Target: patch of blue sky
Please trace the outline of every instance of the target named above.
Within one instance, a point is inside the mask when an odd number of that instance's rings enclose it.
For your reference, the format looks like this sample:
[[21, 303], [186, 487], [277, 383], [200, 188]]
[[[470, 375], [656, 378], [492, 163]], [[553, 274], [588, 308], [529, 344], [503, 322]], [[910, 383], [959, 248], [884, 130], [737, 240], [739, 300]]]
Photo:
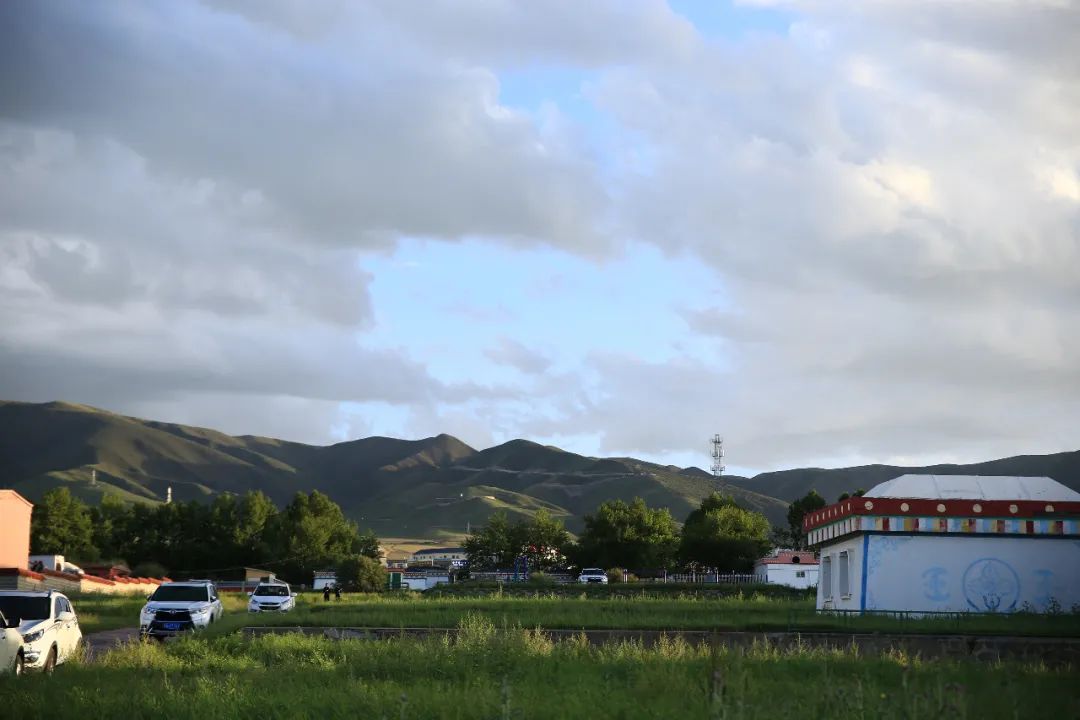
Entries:
[[554, 371], [575, 371], [590, 354], [622, 354], [648, 362], [661, 363], [688, 353], [716, 352], [714, 344], [695, 341], [678, 312], [682, 308], [713, 304], [721, 295], [716, 277], [703, 265], [689, 257], [669, 257], [650, 245], [632, 245], [619, 257], [597, 262], [547, 247], [519, 248], [478, 240], [450, 243], [411, 239], [402, 241], [393, 255], [368, 257], [363, 268], [374, 275], [371, 290], [377, 326], [362, 339], [368, 347], [409, 347], [413, 358], [425, 364], [433, 376], [446, 383], [501, 384], [521, 380], [518, 370], [492, 361], [486, 354], [508, 338], [548, 358]]
[[690, 21], [701, 35], [707, 38], [715, 38], [729, 40], [736, 40], [747, 35], [766, 33], [786, 34], [793, 19], [792, 14], [783, 8], [736, 2], [732, 0], [669, 0], [668, 4], [673, 11]]

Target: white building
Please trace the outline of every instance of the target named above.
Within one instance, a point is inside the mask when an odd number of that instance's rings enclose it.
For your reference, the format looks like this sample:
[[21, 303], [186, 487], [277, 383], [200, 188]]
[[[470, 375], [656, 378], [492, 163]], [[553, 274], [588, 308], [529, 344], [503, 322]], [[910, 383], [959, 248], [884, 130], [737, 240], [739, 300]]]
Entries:
[[819, 549], [820, 569], [817, 609], [966, 612], [1011, 612], [1024, 609], [1044, 611], [1059, 607], [1066, 612], [1080, 601], [1080, 494], [1046, 477], [905, 475], [876, 486], [863, 497], [853, 497], [808, 514], [803, 523], [810, 546]]
[[337, 581], [336, 572], [331, 570], [314, 571], [312, 588], [315, 590], [322, 590], [328, 586], [332, 588], [336, 585]]
[[786, 550], [777, 550], [772, 554], [757, 561], [754, 567], [754, 575], [762, 583], [780, 584], [796, 588], [808, 588], [817, 585], [818, 579], [819, 564], [813, 552]]
[[443, 548], [429, 548], [418, 550], [412, 554], [411, 563], [416, 564], [423, 564], [438, 565], [446, 567], [456, 567], [464, 564], [467, 559], [467, 553], [462, 547], [445, 547]]

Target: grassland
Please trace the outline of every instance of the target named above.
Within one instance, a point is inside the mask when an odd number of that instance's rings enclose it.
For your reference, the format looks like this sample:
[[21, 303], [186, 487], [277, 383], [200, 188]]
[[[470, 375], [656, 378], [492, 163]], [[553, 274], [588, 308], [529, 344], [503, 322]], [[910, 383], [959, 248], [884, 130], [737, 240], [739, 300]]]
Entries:
[[468, 615], [480, 613], [501, 627], [512, 626], [552, 629], [620, 629], [886, 632], [944, 634], [955, 633], [1073, 637], [1080, 637], [1080, 615], [1047, 616], [1043, 615], [951, 616], [937, 619], [822, 615], [814, 612], [812, 600], [774, 598], [754, 593], [723, 598], [638, 596], [630, 597], [561, 596], [538, 590], [531, 596], [429, 597], [412, 594], [388, 595], [345, 595], [341, 601], [323, 602], [320, 595], [300, 595], [296, 610], [287, 614], [230, 614], [213, 629], [220, 634], [247, 625], [454, 628]]
[[0, 707], [9, 718], [288, 718], [625, 718], [991, 718], [1080, 716], [1080, 692], [1073, 669], [1053, 669], [1030, 664], [923, 661], [898, 655], [867, 659], [850, 651], [780, 650], [764, 644], [745, 651], [694, 646], [673, 639], [648, 649], [632, 642], [594, 647], [583, 641], [551, 642], [543, 634], [520, 628], [499, 632], [491, 618], [469, 614], [455, 637], [383, 641], [338, 641], [294, 635], [247, 638], [234, 634], [197, 636], [166, 644], [138, 643], [113, 649], [94, 663], [74, 661], [50, 677], [0, 678]]

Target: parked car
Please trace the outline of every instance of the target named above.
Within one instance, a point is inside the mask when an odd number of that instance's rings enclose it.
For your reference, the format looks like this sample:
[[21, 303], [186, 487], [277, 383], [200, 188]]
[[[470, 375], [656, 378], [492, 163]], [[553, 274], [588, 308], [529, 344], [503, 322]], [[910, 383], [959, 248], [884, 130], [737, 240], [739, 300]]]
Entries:
[[5, 639], [8, 633], [15, 629], [21, 637], [22, 666], [26, 669], [39, 669], [49, 673], [76, 653], [82, 642], [82, 635], [77, 616], [68, 598], [64, 595], [55, 591], [2, 591], [0, 595], [0, 611], [6, 620]]
[[580, 574], [578, 580], [581, 583], [598, 583], [607, 584], [608, 580], [606, 572], [599, 568], [584, 568]]
[[281, 582], [268, 582], [259, 584], [253, 592], [249, 593], [249, 597], [248, 612], [287, 612], [294, 609], [296, 593], [291, 592], [288, 584]]
[[17, 617], [9, 621], [0, 611], [0, 673], [12, 672], [17, 676], [22, 674], [25, 665], [22, 636], [18, 629], [19, 622]]
[[192, 580], [192, 581], [162, 583], [153, 593], [140, 613], [140, 637], [164, 638], [206, 627], [220, 619], [224, 611], [215, 586], [210, 580]]

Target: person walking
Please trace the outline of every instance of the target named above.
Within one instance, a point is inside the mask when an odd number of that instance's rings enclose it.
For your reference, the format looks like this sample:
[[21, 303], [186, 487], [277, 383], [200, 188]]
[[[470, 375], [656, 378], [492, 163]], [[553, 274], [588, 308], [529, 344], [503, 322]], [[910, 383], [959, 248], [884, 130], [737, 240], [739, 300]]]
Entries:
[[335, 584], [334, 588], [334, 592], [336, 601], [341, 601], [341, 589], [340, 584]]
[[329, 602], [330, 596], [330, 586], [325, 584], [324, 589], [323, 595], [324, 597], [324, 601]]

